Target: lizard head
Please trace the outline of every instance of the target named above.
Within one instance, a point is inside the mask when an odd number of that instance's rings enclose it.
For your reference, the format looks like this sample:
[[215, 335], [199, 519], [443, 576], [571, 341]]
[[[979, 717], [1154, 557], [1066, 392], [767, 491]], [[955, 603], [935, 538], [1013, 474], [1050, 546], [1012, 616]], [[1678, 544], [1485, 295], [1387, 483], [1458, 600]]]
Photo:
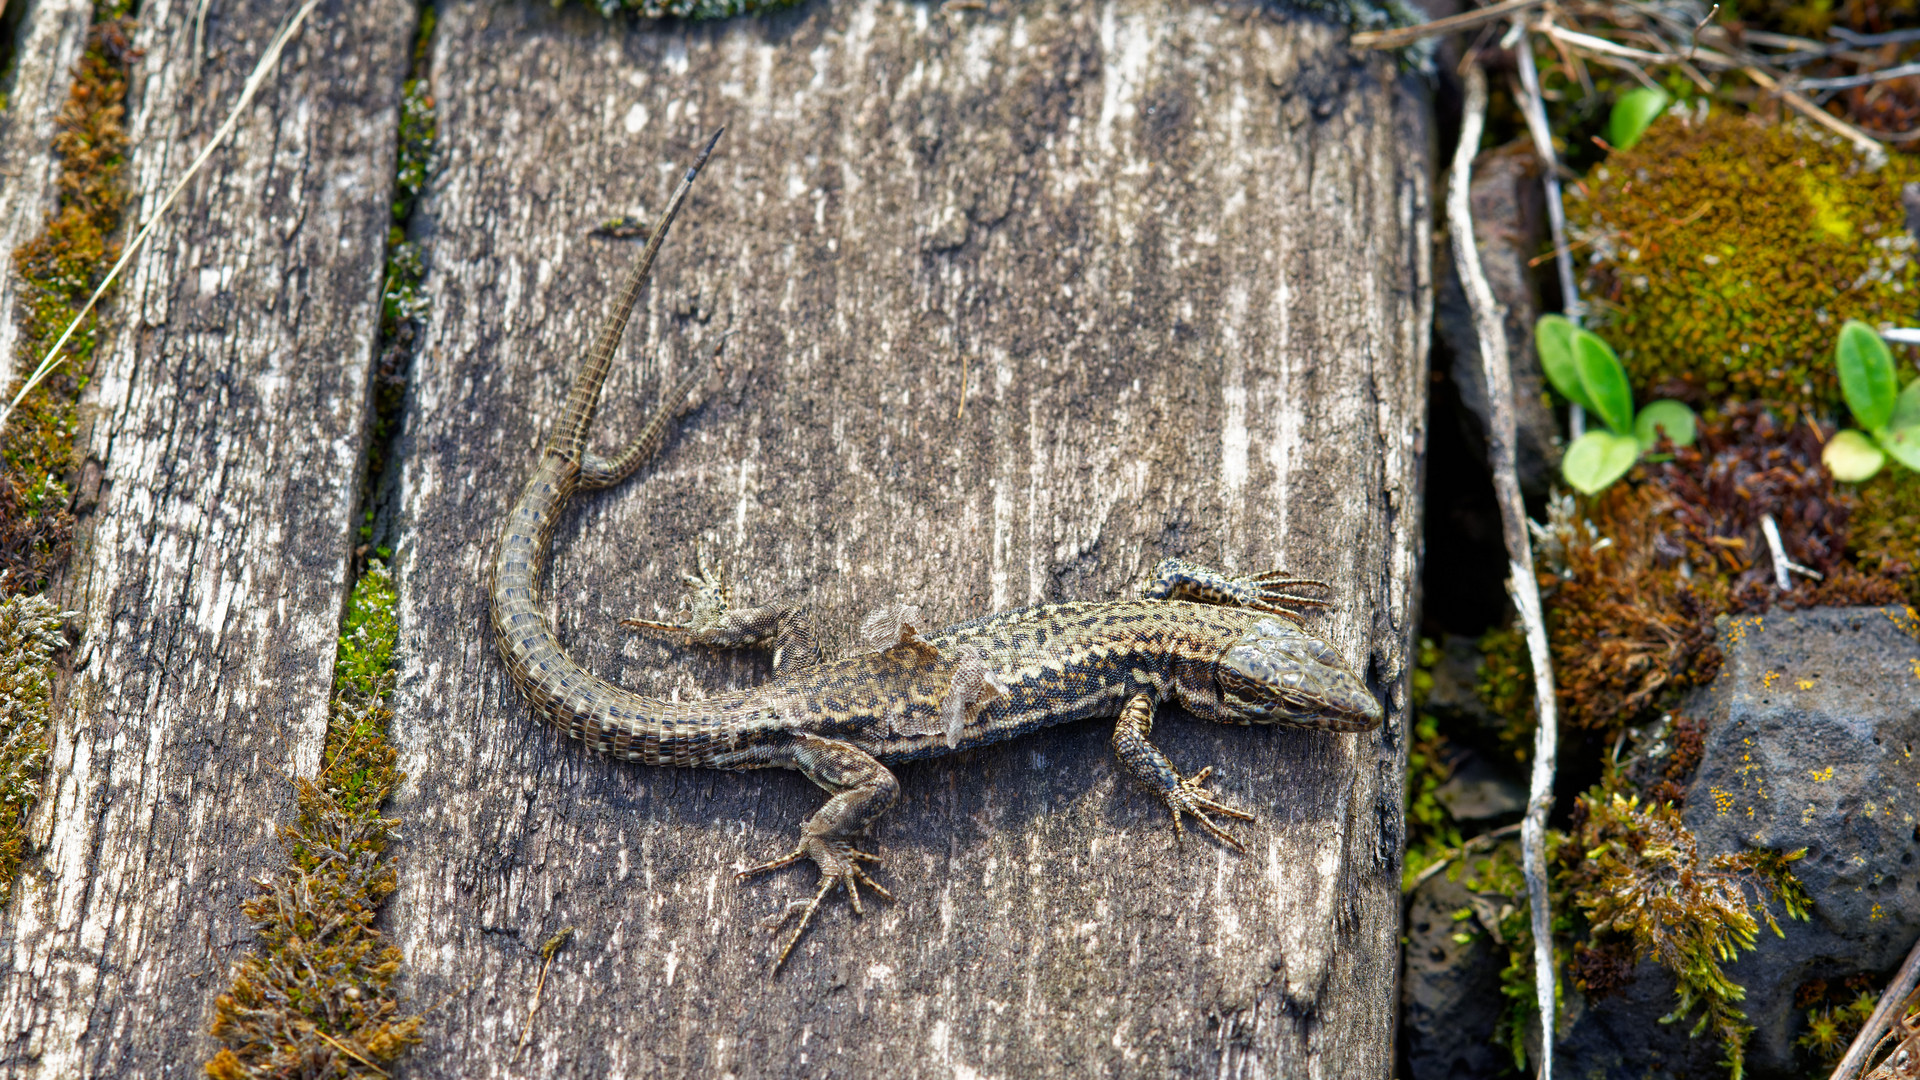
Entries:
[[1215, 679], [1221, 707], [1235, 719], [1255, 723], [1280, 723], [1326, 730], [1363, 731], [1379, 725], [1384, 717], [1380, 703], [1328, 643], [1282, 619], [1262, 619], [1218, 657]]

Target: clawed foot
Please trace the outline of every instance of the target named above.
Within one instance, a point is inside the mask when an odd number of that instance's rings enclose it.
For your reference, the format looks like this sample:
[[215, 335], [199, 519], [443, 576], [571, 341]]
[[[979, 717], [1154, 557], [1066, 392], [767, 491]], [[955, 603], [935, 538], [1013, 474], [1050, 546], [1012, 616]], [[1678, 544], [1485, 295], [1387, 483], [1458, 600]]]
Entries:
[[801, 920], [780, 952], [772, 970], [777, 973], [807, 928], [821, 903], [835, 887], [844, 884], [856, 914], [865, 914], [858, 886], [863, 883], [884, 899], [894, 901], [893, 895], [860, 868], [859, 862], [882, 863], [878, 856], [857, 850], [848, 840], [807, 835], [796, 849], [782, 857], [740, 872], [735, 877], [739, 881], [791, 865], [803, 859], [813, 859], [820, 871], [820, 887], [810, 900], [791, 901], [784, 910], [764, 920], [762, 925], [777, 933], [798, 911]]
[[624, 619], [618, 624], [627, 628], [669, 633], [699, 642], [712, 635], [730, 610], [731, 592], [724, 569], [710, 560], [706, 545], [702, 542], [696, 546], [697, 572], [683, 575], [683, 582], [692, 592], [692, 618], [685, 625], [638, 619]]
[[1145, 599], [1173, 599], [1249, 608], [1296, 619], [1308, 609], [1327, 608], [1331, 603], [1322, 597], [1300, 594], [1298, 589], [1331, 590], [1329, 583], [1294, 575], [1286, 571], [1273, 571], [1241, 577], [1230, 577], [1220, 572], [1171, 557], [1160, 563], [1141, 590]]
[[1270, 571], [1265, 573], [1234, 580], [1234, 584], [1245, 587], [1240, 602], [1243, 606], [1286, 616], [1297, 616], [1303, 613], [1300, 608], [1320, 609], [1330, 607], [1330, 601], [1324, 598], [1300, 595], [1290, 590], [1308, 588], [1331, 591], [1332, 585], [1316, 579], [1296, 577], [1285, 571]]
[[1213, 766], [1207, 766], [1192, 776], [1180, 779], [1173, 789], [1159, 793], [1171, 812], [1176, 834], [1184, 837], [1182, 813], [1191, 814], [1210, 835], [1244, 853], [1245, 847], [1238, 839], [1215, 823], [1207, 814], [1217, 814], [1239, 820], [1254, 821], [1254, 815], [1220, 803], [1203, 786], [1213, 771]]

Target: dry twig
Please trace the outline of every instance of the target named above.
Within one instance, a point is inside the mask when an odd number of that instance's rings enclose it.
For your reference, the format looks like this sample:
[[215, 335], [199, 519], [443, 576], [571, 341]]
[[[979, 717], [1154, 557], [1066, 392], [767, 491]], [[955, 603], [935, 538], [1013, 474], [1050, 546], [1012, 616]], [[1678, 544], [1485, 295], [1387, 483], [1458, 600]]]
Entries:
[[1522, 828], [1523, 868], [1529, 891], [1534, 948], [1536, 992], [1542, 1026], [1540, 1078], [1552, 1077], [1554, 1002], [1550, 908], [1545, 869], [1544, 838], [1557, 752], [1554, 680], [1517, 473], [1514, 393], [1502, 314], [1493, 296], [1480, 260], [1472, 224], [1470, 192], [1472, 164], [1485, 120], [1487, 97], [1484, 73], [1476, 63], [1466, 71], [1466, 97], [1460, 141], [1452, 163], [1447, 200], [1448, 226], [1459, 274], [1474, 317], [1489, 402], [1488, 449], [1510, 562], [1508, 586], [1524, 627], [1533, 668], [1538, 716], [1529, 807]]

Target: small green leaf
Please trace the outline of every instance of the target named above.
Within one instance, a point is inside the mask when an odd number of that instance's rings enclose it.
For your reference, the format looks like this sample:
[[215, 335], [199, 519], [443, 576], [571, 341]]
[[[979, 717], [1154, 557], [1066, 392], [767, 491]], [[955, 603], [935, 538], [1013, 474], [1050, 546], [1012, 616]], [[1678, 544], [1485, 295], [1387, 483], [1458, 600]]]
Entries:
[[1914, 379], [1899, 395], [1888, 425], [1872, 433], [1880, 446], [1909, 469], [1920, 471], [1920, 379]]
[[1881, 448], [1909, 469], [1920, 472], [1920, 427], [1909, 426], [1900, 428], [1888, 427], [1879, 429], [1873, 434]]
[[1550, 383], [1569, 401], [1592, 411], [1592, 406], [1581, 385], [1574, 359], [1572, 342], [1576, 327], [1562, 315], [1544, 315], [1537, 320], [1535, 333], [1536, 345], [1543, 369]]
[[1848, 320], [1842, 327], [1836, 346], [1836, 358], [1843, 395], [1857, 423], [1864, 429], [1871, 430], [1887, 425], [1891, 418], [1896, 400], [1897, 386], [1892, 358], [1884, 342], [1872, 328], [1857, 320]]
[[1666, 110], [1672, 98], [1662, 89], [1640, 88], [1621, 96], [1612, 107], [1607, 130], [1607, 142], [1617, 150], [1629, 149], [1638, 142], [1647, 128]]
[[1587, 432], [1568, 449], [1563, 459], [1563, 474], [1569, 483], [1582, 493], [1591, 495], [1603, 489], [1624, 475], [1639, 457], [1640, 445], [1634, 437], [1598, 430]]
[[1863, 433], [1856, 430], [1848, 429], [1837, 432], [1827, 443], [1822, 454], [1822, 460], [1835, 479], [1846, 482], [1861, 482], [1873, 476], [1884, 465], [1885, 453]]
[[1908, 383], [1897, 399], [1892, 414], [1887, 423], [1889, 428], [1900, 428], [1920, 426], [1920, 378], [1916, 378]]
[[1573, 335], [1573, 354], [1581, 385], [1593, 411], [1616, 434], [1629, 437], [1633, 430], [1633, 412], [1631, 391], [1624, 370], [1611, 347], [1602, 339], [1588, 331], [1576, 329]]
[[1694, 412], [1682, 402], [1666, 399], [1651, 402], [1640, 410], [1634, 425], [1635, 435], [1643, 450], [1651, 449], [1658, 439], [1657, 429], [1664, 432], [1676, 447], [1690, 446], [1696, 438], [1697, 421]]

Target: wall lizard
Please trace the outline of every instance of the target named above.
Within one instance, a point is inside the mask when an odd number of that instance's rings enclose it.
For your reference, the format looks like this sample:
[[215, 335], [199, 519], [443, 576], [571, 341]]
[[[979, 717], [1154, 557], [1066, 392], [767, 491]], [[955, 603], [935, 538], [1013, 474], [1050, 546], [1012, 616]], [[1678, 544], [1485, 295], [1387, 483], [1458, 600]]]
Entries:
[[773, 645], [773, 678], [759, 687], [686, 704], [641, 696], [587, 673], [569, 657], [542, 608], [540, 589], [555, 523], [573, 493], [621, 482], [653, 456], [712, 365], [704, 363], [672, 389], [635, 440], [611, 460], [586, 449], [601, 389], [655, 257], [697, 174], [721, 136], [717, 131], [673, 192], [572, 386], [563, 415], [501, 531], [490, 580], [492, 621], [500, 654], [514, 683], [537, 712], [596, 750], [646, 764], [727, 769], [797, 769], [831, 796], [802, 827], [799, 844], [786, 855], [740, 872], [741, 879], [810, 859], [821, 872], [817, 892], [777, 916], [776, 927], [801, 913], [773, 968], [783, 965], [822, 901], [839, 885], [861, 913], [860, 884], [892, 900], [861, 864], [881, 861], [855, 844], [898, 797], [898, 783], [887, 765], [998, 742], [1039, 728], [1091, 717], [1118, 717], [1111, 742], [1123, 769], [1165, 802], [1178, 832], [1185, 814], [1222, 842], [1244, 850], [1213, 816], [1252, 821], [1252, 815], [1221, 803], [1204, 788], [1212, 767], [1184, 777], [1149, 739], [1156, 705], [1171, 700], [1198, 718], [1233, 724], [1274, 723], [1341, 732], [1370, 730], [1383, 720], [1379, 702], [1336, 652], [1295, 621], [1302, 608], [1325, 607], [1325, 601], [1289, 590], [1327, 586], [1280, 572], [1235, 578], [1174, 559], [1163, 561], [1136, 600], [1050, 604], [981, 617], [923, 637], [910, 607], [876, 611], [861, 628], [871, 647], [832, 661], [822, 656], [805, 610], [792, 603], [733, 609], [725, 583], [702, 555], [687, 581], [694, 591], [692, 620], [684, 626], [626, 619], [623, 625], [672, 632], [693, 643], [726, 647]]

